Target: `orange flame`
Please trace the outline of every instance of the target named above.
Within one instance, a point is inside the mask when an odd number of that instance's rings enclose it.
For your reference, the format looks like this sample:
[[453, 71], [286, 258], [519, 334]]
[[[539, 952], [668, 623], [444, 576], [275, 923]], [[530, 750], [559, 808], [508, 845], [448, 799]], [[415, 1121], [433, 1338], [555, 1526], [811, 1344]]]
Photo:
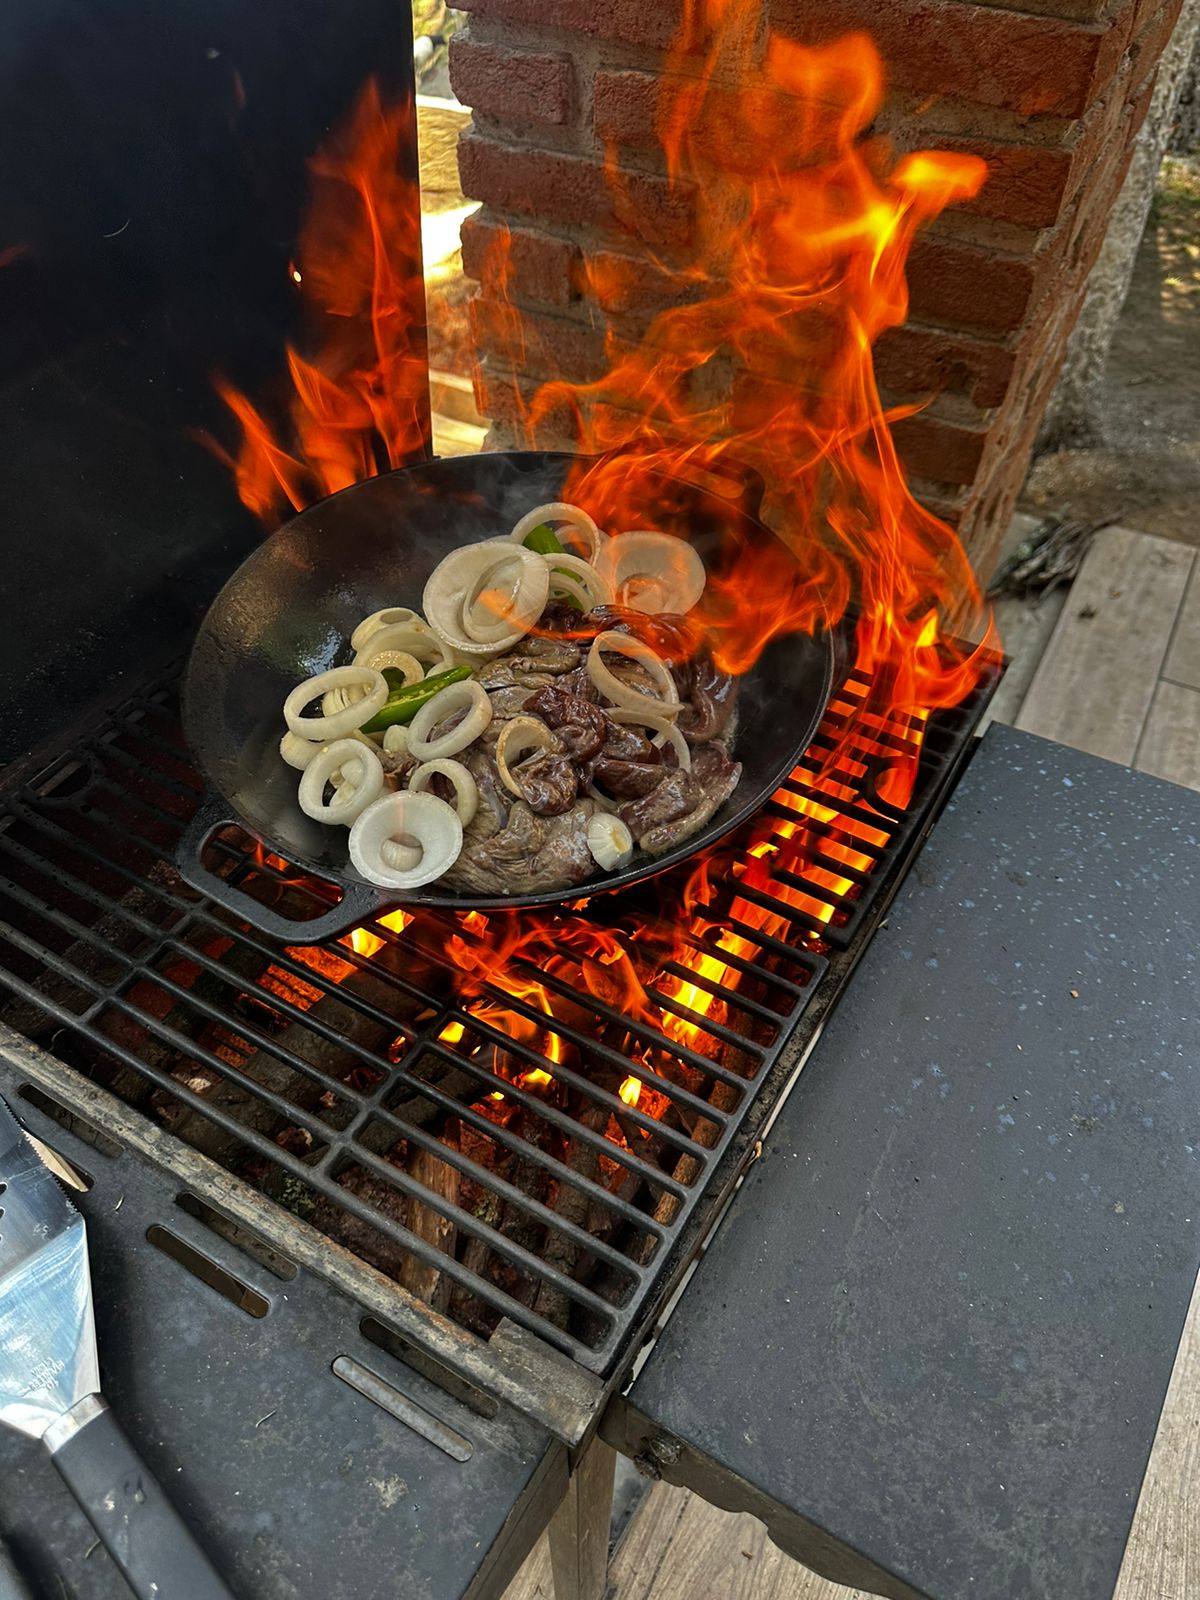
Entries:
[[[684, 0], [684, 21], [662, 74], [657, 129], [670, 183], [695, 214], [688, 252], [674, 260], [585, 252], [584, 283], [597, 307], [612, 309], [608, 373], [594, 384], [527, 387], [529, 325], [506, 296], [507, 248], [486, 264], [482, 322], [513, 374], [510, 405], [532, 443], [568, 426], [580, 450], [621, 455], [577, 466], [563, 492], [612, 530], [640, 526], [663, 477], [734, 483], [755, 471], [768, 486], [763, 514], [783, 542], [709, 582], [699, 617], [716, 657], [729, 671], [745, 672], [773, 636], [832, 627], [854, 608], [857, 669], [829, 708], [827, 734], [741, 845], [711, 851], [671, 890], [656, 919], [611, 932], [568, 913], [464, 914], [443, 948], [459, 973], [458, 1004], [546, 1063], [520, 1071], [515, 1083], [551, 1096], [567, 1090], [552, 1069], [576, 1067], [566, 1029], [598, 1000], [627, 1024], [700, 1054], [721, 1048], [704, 1026], [725, 1020], [741, 979], [736, 963], [758, 956], [756, 937], [796, 941], [797, 925], [819, 931], [870, 872], [889, 837], [886, 817], [865, 794], [869, 763], [880, 759], [879, 806], [902, 808], [909, 802], [929, 712], [960, 702], [994, 653], [989, 622], [981, 646], [961, 647], [950, 636], [983, 613], [978, 589], [954, 533], [911, 496], [892, 441], [891, 424], [910, 410], [886, 410], [875, 382], [871, 345], [907, 316], [906, 262], [917, 228], [981, 186], [984, 164], [969, 156], [923, 151], [896, 160], [870, 127], [883, 99], [883, 64], [865, 35], [807, 49], [762, 28], [758, 0]], [[288, 429], [278, 432], [228, 383], [220, 389], [244, 427], [237, 482], [244, 501], [266, 518], [403, 460], [420, 440], [414, 365], [421, 361], [416, 268], [417, 194], [399, 174], [399, 151], [411, 128], [411, 108], [385, 107], [369, 83], [347, 128], [313, 161], [314, 204], [292, 272], [319, 331], [313, 359], [289, 349]], [[622, 311], [632, 284], [647, 274], [659, 280], [665, 309], [631, 343]], [[663, 1097], [630, 1074], [617, 1091], [623, 1104], [652, 1116]], [[356, 954], [373, 957], [385, 941], [367, 927], [347, 937]], [[633, 219], [615, 150], [607, 162], [619, 209]], [[474, 1049], [461, 1021], [448, 1022], [439, 1036], [444, 1045]], [[713, 910], [717, 878], [736, 884], [732, 900]], [[638, 1061], [653, 1071], [653, 1046], [636, 1047]]]
[[[741, 478], [750, 467], [768, 484], [767, 515], [795, 559], [771, 551], [710, 582], [699, 611], [723, 667], [744, 672], [773, 636], [833, 626], [854, 605], [858, 666], [872, 686], [847, 723], [847, 739], [883, 714], [919, 716], [961, 700], [977, 679], [989, 635], [977, 650], [954, 647], [946, 634], [982, 617], [982, 601], [954, 532], [912, 498], [896, 453], [889, 424], [913, 410], [885, 411], [875, 380], [870, 346], [907, 316], [906, 263], [916, 230], [949, 204], [978, 192], [986, 167], [977, 157], [926, 150], [898, 159], [868, 130], [883, 100], [883, 63], [864, 34], [810, 49], [763, 30], [758, 0], [686, 0], [684, 21], [660, 79], [657, 132], [676, 195], [694, 205], [693, 248], [682, 262], [593, 255], [584, 270], [598, 305], [620, 305], [623, 278], [638, 272], [659, 277], [667, 303], [634, 346], [610, 337], [610, 370], [594, 384], [545, 383], [529, 400], [514, 359], [510, 405], [530, 440], [567, 428], [585, 452], [623, 450], [615, 459], [578, 466], [564, 491], [611, 529], [639, 526], [661, 476]], [[489, 262], [484, 278], [500, 303], [489, 323], [499, 349], [517, 317], [505, 302], [506, 262]], [[616, 151], [609, 150], [609, 180], [629, 217]]]
[[424, 296], [420, 257], [419, 185], [404, 170], [405, 155], [415, 146], [415, 108], [409, 100], [385, 106], [376, 80], [367, 81], [347, 122], [311, 159], [312, 203], [289, 274], [301, 293], [315, 353], [308, 357], [289, 344], [286, 355], [291, 388], [285, 397], [286, 424], [275, 427], [252, 401], [222, 376], [213, 383], [241, 426], [242, 442], [233, 466], [241, 500], [268, 523], [290, 504], [294, 510], [385, 469], [406, 464], [425, 449], [428, 406]]

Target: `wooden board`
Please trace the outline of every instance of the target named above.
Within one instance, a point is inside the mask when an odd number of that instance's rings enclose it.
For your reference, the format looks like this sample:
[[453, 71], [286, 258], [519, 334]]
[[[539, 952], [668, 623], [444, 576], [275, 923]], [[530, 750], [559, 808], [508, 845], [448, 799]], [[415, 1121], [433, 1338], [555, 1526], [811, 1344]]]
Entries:
[[1164, 678], [1200, 690], [1200, 560], [1194, 564], [1191, 580], [1176, 622], [1163, 670]]
[[1115, 526], [1101, 531], [1088, 553], [1015, 725], [1121, 764], [1133, 761], [1195, 558], [1191, 548]]
[[1200, 688], [1187, 687], [1164, 679], [1158, 683], [1136, 754], [1136, 766], [1141, 770], [1193, 789], [1200, 789]]

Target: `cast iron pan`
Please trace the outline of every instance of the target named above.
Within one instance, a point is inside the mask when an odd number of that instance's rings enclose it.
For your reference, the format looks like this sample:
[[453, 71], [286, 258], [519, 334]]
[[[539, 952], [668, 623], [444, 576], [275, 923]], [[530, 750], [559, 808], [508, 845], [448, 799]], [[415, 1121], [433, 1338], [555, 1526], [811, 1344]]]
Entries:
[[[299, 809], [296, 774], [278, 755], [284, 697], [298, 682], [349, 659], [348, 637], [361, 618], [387, 605], [419, 605], [425, 580], [438, 562], [458, 545], [506, 533], [525, 510], [560, 497], [575, 456], [530, 452], [481, 454], [428, 462], [359, 483], [309, 508], [262, 543], [225, 584], [200, 627], [187, 671], [183, 699], [184, 730], [192, 753], [211, 790], [180, 842], [177, 863], [185, 880], [269, 935], [304, 944], [334, 936], [399, 903], [395, 894], [362, 881], [349, 863], [346, 830], [317, 824]], [[740, 683], [736, 757], [744, 765], [738, 788], [706, 828], [663, 857], [636, 855], [628, 868], [570, 891], [571, 897], [629, 885], [710, 846], [763, 804], [795, 764], [816, 730], [830, 693], [834, 653], [829, 636], [792, 635], [773, 641]], [[343, 898], [329, 913], [305, 922], [284, 918], [207, 870], [201, 858], [203, 844], [214, 828], [237, 822], [296, 867], [343, 888]], [[665, 477], [641, 524], [685, 531], [711, 571], [726, 571], [759, 541], [779, 542], [751, 513], [758, 501], [751, 491], [734, 501]], [[483, 899], [450, 893], [435, 883], [400, 897], [403, 903], [467, 909], [515, 908], [554, 903], [563, 896], [542, 893]]]

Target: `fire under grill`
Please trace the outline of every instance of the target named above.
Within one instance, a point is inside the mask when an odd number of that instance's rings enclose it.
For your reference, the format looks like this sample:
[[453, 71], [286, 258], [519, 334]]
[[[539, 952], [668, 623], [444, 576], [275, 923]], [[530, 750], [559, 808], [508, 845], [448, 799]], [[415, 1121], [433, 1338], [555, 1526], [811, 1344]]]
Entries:
[[[263, 1198], [263, 1230], [290, 1212], [329, 1241], [342, 1273], [374, 1269], [464, 1330], [487, 1339], [505, 1318], [593, 1373], [611, 1376], [709, 1221], [803, 1048], [830, 1007], [956, 774], [997, 675], [983, 681], [966, 703], [920, 724], [891, 717], [847, 745], [844, 731], [868, 685], [850, 671], [804, 759], [757, 820], [707, 858], [619, 894], [602, 894], [546, 914], [392, 914], [324, 945], [300, 943], [304, 917], [328, 911], [335, 890], [297, 875], [232, 828], [213, 839], [213, 864], [241, 888], [299, 923], [294, 945], [263, 937], [181, 883], [171, 864], [175, 843], [203, 794], [183, 744], [173, 675], [133, 695], [55, 760], [25, 767], [0, 800], [0, 1021], [195, 1150]], [[901, 812], [887, 801], [898, 769], [920, 764], [912, 805]]]

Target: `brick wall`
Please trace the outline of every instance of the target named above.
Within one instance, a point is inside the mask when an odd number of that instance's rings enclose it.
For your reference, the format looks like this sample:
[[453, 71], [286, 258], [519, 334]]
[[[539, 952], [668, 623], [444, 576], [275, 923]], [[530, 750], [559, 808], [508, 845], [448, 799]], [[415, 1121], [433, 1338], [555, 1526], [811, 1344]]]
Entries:
[[[895, 430], [917, 496], [958, 527], [981, 573], [989, 570], [1028, 466], [1029, 454], [1152, 87], [1156, 65], [1181, 0], [1025, 0], [1020, 8], [946, 0], [763, 0], [774, 28], [809, 45], [858, 29], [872, 35], [888, 66], [889, 98], [877, 124], [900, 150], [935, 147], [975, 152], [988, 164], [990, 179], [974, 201], [948, 210], [918, 239], [909, 262], [910, 315], [876, 346], [876, 373], [887, 401], [933, 401]], [[479, 400], [502, 440], [513, 413], [513, 367], [524, 389], [551, 375], [585, 382], [605, 369], [603, 328], [633, 340], [676, 287], [653, 268], [646, 251], [687, 251], [695, 196], [667, 187], [652, 130], [656, 74], [679, 21], [679, 0], [455, 0], [471, 19], [451, 48], [451, 83], [475, 119], [458, 152], [464, 192], [485, 204], [463, 231], [466, 272], [486, 280], [487, 246], [501, 224], [513, 229], [508, 294], [528, 335], [515, 359], [512, 318], [496, 315], [495, 286], [483, 281], [473, 321], [486, 360]], [[602, 165], [606, 141], [618, 152], [635, 222], [618, 219]], [[789, 374], [754, 372], [750, 378], [760, 399]]]

